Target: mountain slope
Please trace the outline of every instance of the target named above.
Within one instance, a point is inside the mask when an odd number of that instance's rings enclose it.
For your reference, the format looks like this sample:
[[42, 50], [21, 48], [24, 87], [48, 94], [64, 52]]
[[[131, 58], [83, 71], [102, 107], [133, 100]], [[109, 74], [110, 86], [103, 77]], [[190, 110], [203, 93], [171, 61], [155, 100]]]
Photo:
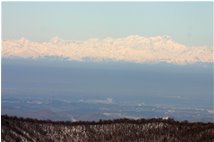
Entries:
[[124, 119], [110, 120], [95, 122], [68, 122], [59, 121], [55, 122], [47, 120], [40, 120], [25, 118], [20, 118], [3, 115], [2, 118], [1, 130], [2, 142], [19, 142], [24, 141], [41, 142], [67, 142], [65, 141], [74, 142], [97, 142], [95, 141], [104, 142], [165, 142], [187, 142], [210, 142], [214, 141], [214, 123], [198, 123], [178, 122], [171, 119], [166, 120], [160, 119], [151, 119], [147, 120], [143, 119], [137, 120]]

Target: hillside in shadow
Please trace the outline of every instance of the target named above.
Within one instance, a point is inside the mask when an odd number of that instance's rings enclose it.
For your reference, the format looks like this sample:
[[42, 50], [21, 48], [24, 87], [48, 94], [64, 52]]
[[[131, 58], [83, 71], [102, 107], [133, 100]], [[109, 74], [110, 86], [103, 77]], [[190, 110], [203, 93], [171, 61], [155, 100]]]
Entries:
[[77, 121], [79, 122], [61, 121], [40, 120], [28, 118], [20, 118], [13, 116], [1, 115], [1, 132], [2, 142], [203, 142], [214, 142], [214, 123], [191, 123], [186, 121], [180, 122], [170, 119], [165, 120], [160, 118], [158, 119], [140, 119], [136, 120], [128, 119], [105, 120], [101, 120], [97, 122]]

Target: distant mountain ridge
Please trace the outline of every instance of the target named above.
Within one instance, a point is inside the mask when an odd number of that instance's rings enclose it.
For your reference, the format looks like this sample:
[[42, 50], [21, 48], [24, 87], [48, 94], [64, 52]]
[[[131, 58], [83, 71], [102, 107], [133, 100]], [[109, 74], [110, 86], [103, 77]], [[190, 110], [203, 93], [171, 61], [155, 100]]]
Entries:
[[190, 123], [186, 121], [180, 122], [174, 120], [170, 118], [168, 119], [141, 119], [135, 120], [129, 119], [101, 120], [97, 122], [77, 121], [79, 122], [61, 121], [40, 120], [28, 118], [20, 118], [13, 116], [1, 115], [1, 130], [2, 142], [99, 142], [163, 142], [214, 142], [214, 123]]
[[137, 35], [130, 35], [130, 36], [119, 38], [94, 38], [82, 41], [64, 40], [57, 37], [52, 38], [50, 41], [44, 42], [35, 42], [22, 38], [18, 40], [2, 40], [2, 56], [5, 57], [33, 58], [34, 59], [48, 57], [55, 57], [77, 61], [83, 61], [87, 60], [99, 62], [104, 61], [120, 61], [136, 63], [164, 63], [181, 64], [204, 63], [213, 63], [213, 51], [212, 47], [204, 46], [190, 47], [177, 42], [168, 36], [160, 36], [148, 37]]

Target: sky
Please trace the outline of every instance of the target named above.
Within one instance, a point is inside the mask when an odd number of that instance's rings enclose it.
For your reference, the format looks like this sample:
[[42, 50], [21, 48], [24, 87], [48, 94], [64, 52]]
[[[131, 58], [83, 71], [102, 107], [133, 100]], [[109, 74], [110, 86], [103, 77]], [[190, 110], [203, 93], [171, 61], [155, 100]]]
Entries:
[[162, 36], [166, 35], [169, 36], [179, 43], [189, 46], [207, 46], [212, 47], [212, 43], [213, 37], [212, 33], [213, 29], [213, 6], [212, 2], [122, 2], [124, 3], [116, 2], [2, 2], [2, 40], [8, 40], [17, 39], [24, 37], [32, 41], [48, 41], [53, 37], [57, 36], [63, 39], [72, 40], [84, 40], [92, 38], [104, 38], [109, 37], [116, 38], [125, 37], [131, 35], [138, 35], [147, 37], [156, 36]]

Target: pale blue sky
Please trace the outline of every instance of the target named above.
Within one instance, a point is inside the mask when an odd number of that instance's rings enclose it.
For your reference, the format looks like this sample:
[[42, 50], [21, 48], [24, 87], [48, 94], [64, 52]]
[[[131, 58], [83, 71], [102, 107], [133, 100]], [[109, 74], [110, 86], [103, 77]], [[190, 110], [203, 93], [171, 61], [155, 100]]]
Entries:
[[213, 2], [131, 2], [125, 2], [121, 3], [109, 2], [92, 2], [88, 3], [84, 2], [39, 2], [2, 2], [2, 39], [17, 39], [23, 37], [25, 37], [33, 41], [46, 41], [55, 36], [58, 36], [64, 39], [79, 40], [84, 40], [90, 38], [117, 37], [122, 37], [135, 34], [145, 36], [169, 35], [175, 40], [186, 45], [202, 46], [201, 45], [211, 46], [213, 38]]

